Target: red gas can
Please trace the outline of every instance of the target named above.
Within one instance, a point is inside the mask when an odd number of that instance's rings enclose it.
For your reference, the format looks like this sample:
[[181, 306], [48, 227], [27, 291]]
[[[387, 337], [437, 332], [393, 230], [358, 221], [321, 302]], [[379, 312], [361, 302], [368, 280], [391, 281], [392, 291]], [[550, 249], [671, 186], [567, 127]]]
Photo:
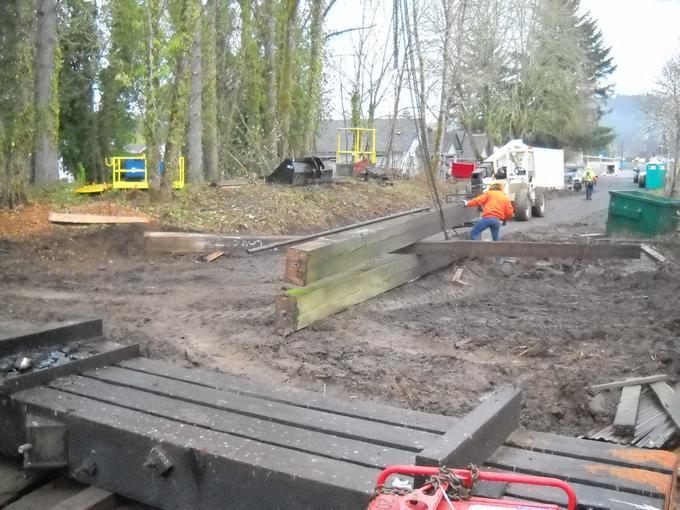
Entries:
[[[568, 510], [576, 510], [577, 503], [574, 491], [567, 483], [558, 479], [508, 473], [478, 471], [416, 466], [390, 466], [379, 475], [374, 496], [369, 505], [368, 510], [535, 510], [561, 510], [557, 505], [493, 499], [467, 496], [477, 480], [555, 487], [563, 490], [568, 496]], [[386, 481], [392, 474], [401, 474], [411, 476], [425, 476], [429, 478], [422, 488], [411, 490], [401, 490], [384, 487]]]
[[476, 167], [476, 163], [466, 162], [453, 162], [451, 170], [451, 174], [453, 178], [467, 179], [471, 178], [472, 174]]

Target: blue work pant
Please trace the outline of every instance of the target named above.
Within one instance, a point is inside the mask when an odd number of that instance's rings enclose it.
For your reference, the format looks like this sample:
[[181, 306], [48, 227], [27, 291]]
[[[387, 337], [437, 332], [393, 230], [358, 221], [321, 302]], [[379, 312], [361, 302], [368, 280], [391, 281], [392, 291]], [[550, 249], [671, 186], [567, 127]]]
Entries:
[[482, 232], [487, 229], [490, 229], [493, 241], [500, 241], [500, 232], [501, 222], [498, 218], [490, 217], [486, 217], [481, 219], [476, 223], [471, 232], [471, 240], [478, 240]]

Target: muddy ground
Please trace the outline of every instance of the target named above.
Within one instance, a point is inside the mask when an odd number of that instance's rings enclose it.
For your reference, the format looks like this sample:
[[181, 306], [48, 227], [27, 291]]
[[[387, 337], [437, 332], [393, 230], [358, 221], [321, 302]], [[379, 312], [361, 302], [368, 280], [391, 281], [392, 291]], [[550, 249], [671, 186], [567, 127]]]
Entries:
[[[283, 257], [281, 253], [198, 262], [194, 255], [146, 257], [142, 252], [141, 231], [127, 227], [96, 228], [58, 227], [47, 238], [18, 242], [0, 241], [0, 320], [28, 320], [37, 323], [76, 318], [103, 317], [108, 336], [123, 343], [141, 342], [148, 356], [217, 369], [271, 383], [292, 385], [342, 396], [376, 401], [446, 414], [461, 414], [471, 409], [495, 385], [518, 383], [525, 388], [522, 423], [532, 429], [578, 434], [611, 422], [617, 395], [611, 394], [603, 407], [592, 401], [584, 386], [624, 377], [662, 372], [679, 375], [680, 317], [678, 310], [680, 249], [675, 238], [658, 248], [672, 260], [664, 267], [649, 260], [584, 262], [527, 260], [497, 264], [490, 260], [462, 260], [464, 286], [450, 282], [453, 268], [434, 273], [285, 338], [274, 332], [274, 297], [282, 285]], [[546, 218], [507, 226], [506, 239], [585, 240], [579, 234], [603, 232], [609, 188], [632, 188], [631, 178], [603, 178], [593, 202], [586, 203], [583, 195], [560, 194], [550, 202]]]

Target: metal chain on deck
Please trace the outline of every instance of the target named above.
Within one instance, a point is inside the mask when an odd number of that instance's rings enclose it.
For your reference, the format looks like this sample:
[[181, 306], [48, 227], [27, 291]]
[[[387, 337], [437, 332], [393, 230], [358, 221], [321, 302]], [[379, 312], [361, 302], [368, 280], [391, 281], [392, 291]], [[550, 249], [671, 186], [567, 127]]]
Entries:
[[[441, 490], [450, 506], [452, 501], [458, 501], [469, 500], [472, 496], [476, 487], [479, 474], [479, 470], [476, 465], [470, 464], [467, 468], [471, 474], [471, 482], [469, 487], [465, 486], [464, 480], [455, 474], [450, 468], [442, 467], [439, 469], [439, 473], [428, 478], [425, 485], [431, 484], [434, 492]], [[380, 485], [374, 488], [371, 500], [375, 499], [378, 495], [389, 495], [404, 496], [414, 491], [413, 490], [390, 487]], [[446, 490], [442, 487], [446, 485]]]

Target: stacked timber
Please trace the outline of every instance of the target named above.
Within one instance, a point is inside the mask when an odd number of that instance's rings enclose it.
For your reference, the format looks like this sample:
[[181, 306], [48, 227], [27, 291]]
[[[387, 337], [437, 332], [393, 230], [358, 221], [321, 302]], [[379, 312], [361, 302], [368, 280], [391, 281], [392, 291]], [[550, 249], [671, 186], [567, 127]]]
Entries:
[[[413, 214], [372, 225], [319, 238], [293, 246], [288, 249], [284, 280], [296, 287], [286, 289], [277, 299], [277, 329], [283, 334], [288, 334], [308, 326], [315, 322], [450, 264], [455, 256], [450, 252], [429, 254], [423, 253], [407, 253], [403, 250], [426, 238], [442, 232], [441, 220], [436, 210]], [[477, 216], [477, 211], [465, 208], [463, 204], [452, 204], [443, 208], [443, 216], [447, 228], [457, 227], [472, 222]]]

